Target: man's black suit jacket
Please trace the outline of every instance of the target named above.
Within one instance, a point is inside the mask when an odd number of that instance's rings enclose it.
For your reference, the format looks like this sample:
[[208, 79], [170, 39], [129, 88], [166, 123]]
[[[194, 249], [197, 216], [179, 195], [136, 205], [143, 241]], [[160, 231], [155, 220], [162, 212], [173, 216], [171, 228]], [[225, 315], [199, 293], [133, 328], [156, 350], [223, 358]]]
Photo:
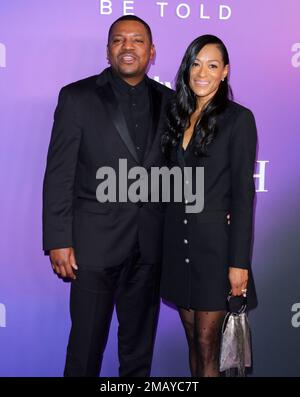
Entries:
[[101, 181], [96, 179], [97, 170], [101, 167], [112, 167], [118, 173], [120, 159], [127, 159], [128, 170], [133, 167], [142, 166], [149, 172], [150, 167], [161, 167], [164, 163], [160, 144], [164, 121], [164, 108], [173, 94], [172, 90], [146, 77], [150, 93], [152, 125], [149, 135], [143, 163], [139, 163], [138, 157], [123, 115], [120, 110], [108, 78], [109, 69], [105, 69], [101, 74], [71, 84], [61, 89], [54, 117], [54, 123], [49, 148], [43, 190], [43, 248], [46, 252], [52, 249], [74, 247], [77, 262], [80, 267], [96, 270], [119, 265], [128, 255], [138, 240], [142, 258], [148, 264], [161, 261], [162, 242], [163, 208], [159, 203], [147, 203], [117, 202], [100, 203], [96, 198], [96, 189]]

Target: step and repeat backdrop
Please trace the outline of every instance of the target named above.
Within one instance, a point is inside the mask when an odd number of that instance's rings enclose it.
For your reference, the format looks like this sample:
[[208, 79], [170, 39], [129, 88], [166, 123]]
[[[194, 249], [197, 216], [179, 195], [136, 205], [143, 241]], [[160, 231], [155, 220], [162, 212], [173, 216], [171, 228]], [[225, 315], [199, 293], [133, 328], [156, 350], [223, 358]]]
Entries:
[[[59, 280], [52, 272], [48, 257], [43, 255], [41, 233], [41, 201], [42, 183], [49, 140], [59, 88], [71, 82], [98, 73], [107, 66], [106, 53], [107, 34], [110, 24], [122, 14], [135, 14], [146, 20], [152, 28], [157, 56], [147, 75], [163, 84], [173, 87], [176, 73], [186, 47], [197, 36], [208, 33], [218, 35], [228, 47], [231, 60], [231, 83], [236, 101], [250, 108], [255, 115], [258, 127], [259, 141], [255, 175], [256, 188], [255, 225], [253, 267], [259, 301], [258, 307], [250, 313], [253, 347], [253, 376], [300, 376], [300, 184], [299, 180], [300, 162], [300, 31], [299, 24], [300, 4], [298, 0], [176, 0], [163, 1], [149, 0], [122, 1], [80, 0], [13, 0], [0, 0], [0, 293], [0, 376], [62, 376], [69, 330], [69, 283]], [[189, 376], [188, 359], [185, 337], [178, 315], [171, 307], [162, 304], [157, 334], [152, 376]], [[117, 347], [117, 322], [114, 316], [103, 365], [102, 376], [116, 376], [118, 372]]]

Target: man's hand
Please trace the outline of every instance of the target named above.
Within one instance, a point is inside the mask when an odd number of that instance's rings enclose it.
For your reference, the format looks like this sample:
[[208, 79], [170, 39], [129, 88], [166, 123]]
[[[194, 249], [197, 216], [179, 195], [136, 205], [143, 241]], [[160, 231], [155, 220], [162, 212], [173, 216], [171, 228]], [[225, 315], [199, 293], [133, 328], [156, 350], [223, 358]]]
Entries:
[[231, 286], [232, 292], [232, 296], [238, 296], [246, 294], [247, 289], [248, 275], [248, 270], [246, 269], [239, 268], [229, 267], [229, 279]]
[[73, 269], [78, 269], [76, 262], [73, 248], [64, 248], [60, 249], [56, 249], [50, 250], [50, 257], [51, 265], [55, 273], [59, 276], [63, 278], [67, 278], [76, 279]]

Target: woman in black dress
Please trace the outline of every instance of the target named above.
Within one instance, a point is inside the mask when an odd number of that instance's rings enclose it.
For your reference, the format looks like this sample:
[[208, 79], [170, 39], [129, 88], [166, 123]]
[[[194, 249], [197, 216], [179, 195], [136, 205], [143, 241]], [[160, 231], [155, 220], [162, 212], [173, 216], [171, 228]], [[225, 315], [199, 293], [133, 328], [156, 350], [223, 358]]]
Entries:
[[162, 297], [175, 304], [178, 308], [188, 341], [190, 364], [192, 376], [219, 376], [219, 352], [222, 321], [226, 312], [226, 299], [230, 290], [233, 296], [243, 295], [247, 290], [248, 308], [253, 308], [257, 304], [250, 264], [250, 255], [252, 238], [253, 204], [255, 189], [253, 177], [257, 138], [255, 120], [250, 110], [236, 103], [231, 100], [231, 90], [228, 83], [229, 61], [227, 50], [222, 41], [213, 35], [204, 35], [194, 40], [187, 49], [178, 72], [175, 97], [169, 109], [166, 132], [163, 137], [162, 146], [170, 167], [191, 167], [193, 173], [190, 179], [183, 173], [183, 187], [195, 187], [197, 182], [196, 167], [204, 167], [204, 209], [197, 213], [188, 212], [187, 208], [193, 204], [186, 201], [186, 195], [183, 202], [171, 202], [167, 204], [165, 220], [164, 249], [161, 289]]

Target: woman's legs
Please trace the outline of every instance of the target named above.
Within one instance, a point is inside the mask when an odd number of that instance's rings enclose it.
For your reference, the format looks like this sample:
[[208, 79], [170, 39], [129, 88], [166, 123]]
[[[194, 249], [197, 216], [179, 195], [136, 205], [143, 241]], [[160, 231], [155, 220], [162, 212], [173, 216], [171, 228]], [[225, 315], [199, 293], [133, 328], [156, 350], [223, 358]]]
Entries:
[[195, 311], [195, 331], [197, 339], [196, 341], [198, 357], [197, 361], [198, 365], [197, 370], [198, 376], [207, 377], [216, 377], [220, 376], [219, 369], [219, 356], [220, 352], [221, 330], [223, 320], [226, 314], [226, 311], [215, 311], [211, 312]]
[[178, 308], [180, 317], [184, 328], [188, 344], [189, 350], [189, 359], [190, 369], [192, 377], [197, 377], [197, 349], [195, 341], [195, 336], [194, 329], [195, 325], [194, 316], [194, 311], [192, 310], [187, 310], [180, 308]]
[[206, 377], [215, 377], [220, 376], [219, 369], [219, 364], [220, 342], [222, 323], [227, 311], [212, 311], [208, 312], [200, 311], [195, 311], [179, 308], [179, 313], [184, 327], [188, 342], [189, 349], [190, 365], [191, 373], [193, 377], [197, 376]]

